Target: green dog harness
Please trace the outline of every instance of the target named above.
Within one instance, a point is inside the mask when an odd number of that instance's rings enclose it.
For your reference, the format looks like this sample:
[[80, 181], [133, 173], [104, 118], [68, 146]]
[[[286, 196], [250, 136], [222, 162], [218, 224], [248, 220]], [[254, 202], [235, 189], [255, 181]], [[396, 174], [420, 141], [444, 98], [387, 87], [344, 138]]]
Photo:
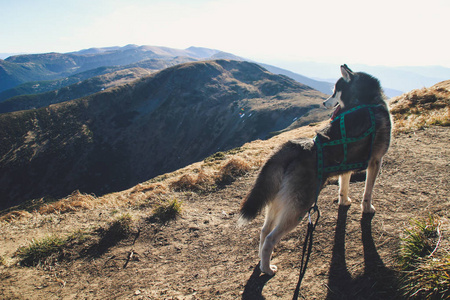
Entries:
[[[376, 129], [375, 118], [373, 108], [379, 105], [359, 105], [336, 116], [331, 124], [339, 122], [341, 138], [336, 140], [332, 140], [324, 142], [319, 134], [313, 139], [317, 149], [317, 165], [319, 184], [317, 190], [316, 203], [318, 197], [324, 174], [342, 171], [347, 171], [359, 169], [367, 169], [371, 153]], [[350, 114], [361, 109], [367, 109], [370, 117], [370, 126], [367, 130], [357, 137], [347, 137], [347, 134], [345, 124], [345, 117]], [[347, 160], [347, 150], [349, 145], [359, 141], [369, 136], [371, 134], [370, 149], [368, 159], [364, 161], [348, 163]], [[325, 147], [334, 146], [338, 145], [342, 145], [343, 153], [343, 159], [339, 164], [326, 166], [324, 164], [324, 157], [323, 152]]]

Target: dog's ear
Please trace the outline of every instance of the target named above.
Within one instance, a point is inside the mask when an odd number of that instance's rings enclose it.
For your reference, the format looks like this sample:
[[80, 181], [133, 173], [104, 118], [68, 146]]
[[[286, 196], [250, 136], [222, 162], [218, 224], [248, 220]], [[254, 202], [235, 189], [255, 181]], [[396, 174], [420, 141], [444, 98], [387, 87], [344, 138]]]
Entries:
[[340, 66], [341, 70], [342, 76], [343, 77], [345, 81], [350, 82], [352, 79], [354, 75], [353, 71], [345, 64]]

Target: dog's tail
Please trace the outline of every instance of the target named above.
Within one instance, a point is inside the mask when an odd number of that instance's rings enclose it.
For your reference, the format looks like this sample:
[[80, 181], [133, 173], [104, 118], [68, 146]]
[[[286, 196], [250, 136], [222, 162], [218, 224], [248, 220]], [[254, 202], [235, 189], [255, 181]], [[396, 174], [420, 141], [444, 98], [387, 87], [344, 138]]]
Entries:
[[285, 165], [279, 161], [277, 153], [270, 159], [266, 163], [262, 169], [253, 187], [241, 204], [240, 213], [238, 224], [242, 225], [254, 219], [262, 209], [274, 199], [279, 191], [282, 183]]

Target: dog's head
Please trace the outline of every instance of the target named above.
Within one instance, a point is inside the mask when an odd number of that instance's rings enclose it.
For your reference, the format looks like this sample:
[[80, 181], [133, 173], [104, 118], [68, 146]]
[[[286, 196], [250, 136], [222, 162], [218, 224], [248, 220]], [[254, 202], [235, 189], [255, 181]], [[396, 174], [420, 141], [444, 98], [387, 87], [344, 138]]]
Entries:
[[342, 76], [336, 83], [334, 89], [333, 94], [326, 100], [323, 103], [326, 108], [336, 108], [332, 118], [333, 118], [341, 112], [362, 104], [375, 104], [383, 100], [382, 91], [378, 80], [370, 75], [360, 72], [354, 72], [345, 64], [340, 67]]

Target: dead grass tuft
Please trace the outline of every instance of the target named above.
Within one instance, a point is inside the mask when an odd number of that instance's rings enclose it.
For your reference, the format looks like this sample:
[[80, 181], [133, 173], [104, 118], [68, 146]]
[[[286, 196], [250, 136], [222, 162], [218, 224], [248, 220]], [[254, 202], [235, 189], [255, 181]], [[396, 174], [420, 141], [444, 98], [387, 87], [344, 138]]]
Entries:
[[164, 182], [155, 182], [151, 183], [147, 182], [146, 183], [142, 183], [138, 185], [131, 189], [131, 193], [128, 197], [129, 201], [135, 205], [141, 206], [141, 207], [155, 204], [160, 199], [164, 197], [168, 192], [169, 194], [169, 189], [168, 185]]
[[114, 221], [112, 222], [106, 230], [107, 234], [109, 237], [113, 237], [116, 239], [122, 239], [126, 237], [131, 233], [133, 232], [134, 228], [134, 222], [133, 218], [129, 213], [125, 213], [120, 216]]
[[41, 264], [50, 264], [57, 260], [56, 256], [58, 256], [63, 247], [67, 241], [67, 239], [59, 237], [55, 235], [53, 235], [37, 240], [33, 239], [29, 245], [25, 247], [21, 247], [17, 250], [16, 254], [19, 258], [22, 265], [29, 266], [35, 266]]
[[32, 217], [32, 214], [28, 212], [23, 210], [18, 210], [20, 211], [13, 211], [6, 214], [0, 217], [0, 221], [10, 222], [13, 221]]
[[219, 185], [226, 185], [231, 183], [237, 179], [237, 178], [242, 176], [246, 174], [251, 170], [251, 166], [244, 160], [240, 158], [236, 157], [229, 160], [219, 171], [215, 182]]
[[42, 206], [37, 210], [41, 214], [60, 213], [64, 213], [74, 211], [88, 209], [92, 209], [95, 205], [94, 201], [96, 198], [95, 196], [88, 194], [84, 194], [77, 190], [67, 197], [55, 202]]
[[167, 223], [171, 220], [173, 220], [177, 218], [181, 213], [182, 207], [182, 201], [180, 201], [176, 198], [171, 199], [173, 200], [166, 200], [157, 205], [153, 211], [153, 213], [151, 217], [150, 215], [149, 221], [154, 222]]
[[216, 175], [213, 173], [202, 169], [196, 174], [189, 173], [182, 175], [179, 179], [175, 181], [170, 184], [170, 188], [176, 191], [187, 191], [204, 192], [211, 191], [215, 189], [215, 183]]
[[431, 125], [450, 126], [450, 91], [446, 88], [437, 85], [430, 88], [417, 89], [392, 99], [390, 105], [390, 109], [395, 122], [394, 132], [406, 132], [423, 128]]
[[197, 174], [193, 173], [190, 173], [182, 175], [175, 181], [170, 184], [170, 188], [176, 191], [212, 192], [216, 190], [220, 186], [228, 185], [234, 181], [239, 177], [244, 175], [250, 171], [252, 167], [246, 160], [238, 157], [233, 157], [218, 167], [218, 171], [209, 171], [205, 169], [201, 169]]
[[139, 184], [133, 188], [131, 192], [132, 194], [137, 193], [142, 193], [146, 194], [151, 193], [161, 195], [159, 194], [164, 194], [168, 192], [168, 189], [166, 184], [161, 182], [155, 182], [157, 183], [143, 184]]

